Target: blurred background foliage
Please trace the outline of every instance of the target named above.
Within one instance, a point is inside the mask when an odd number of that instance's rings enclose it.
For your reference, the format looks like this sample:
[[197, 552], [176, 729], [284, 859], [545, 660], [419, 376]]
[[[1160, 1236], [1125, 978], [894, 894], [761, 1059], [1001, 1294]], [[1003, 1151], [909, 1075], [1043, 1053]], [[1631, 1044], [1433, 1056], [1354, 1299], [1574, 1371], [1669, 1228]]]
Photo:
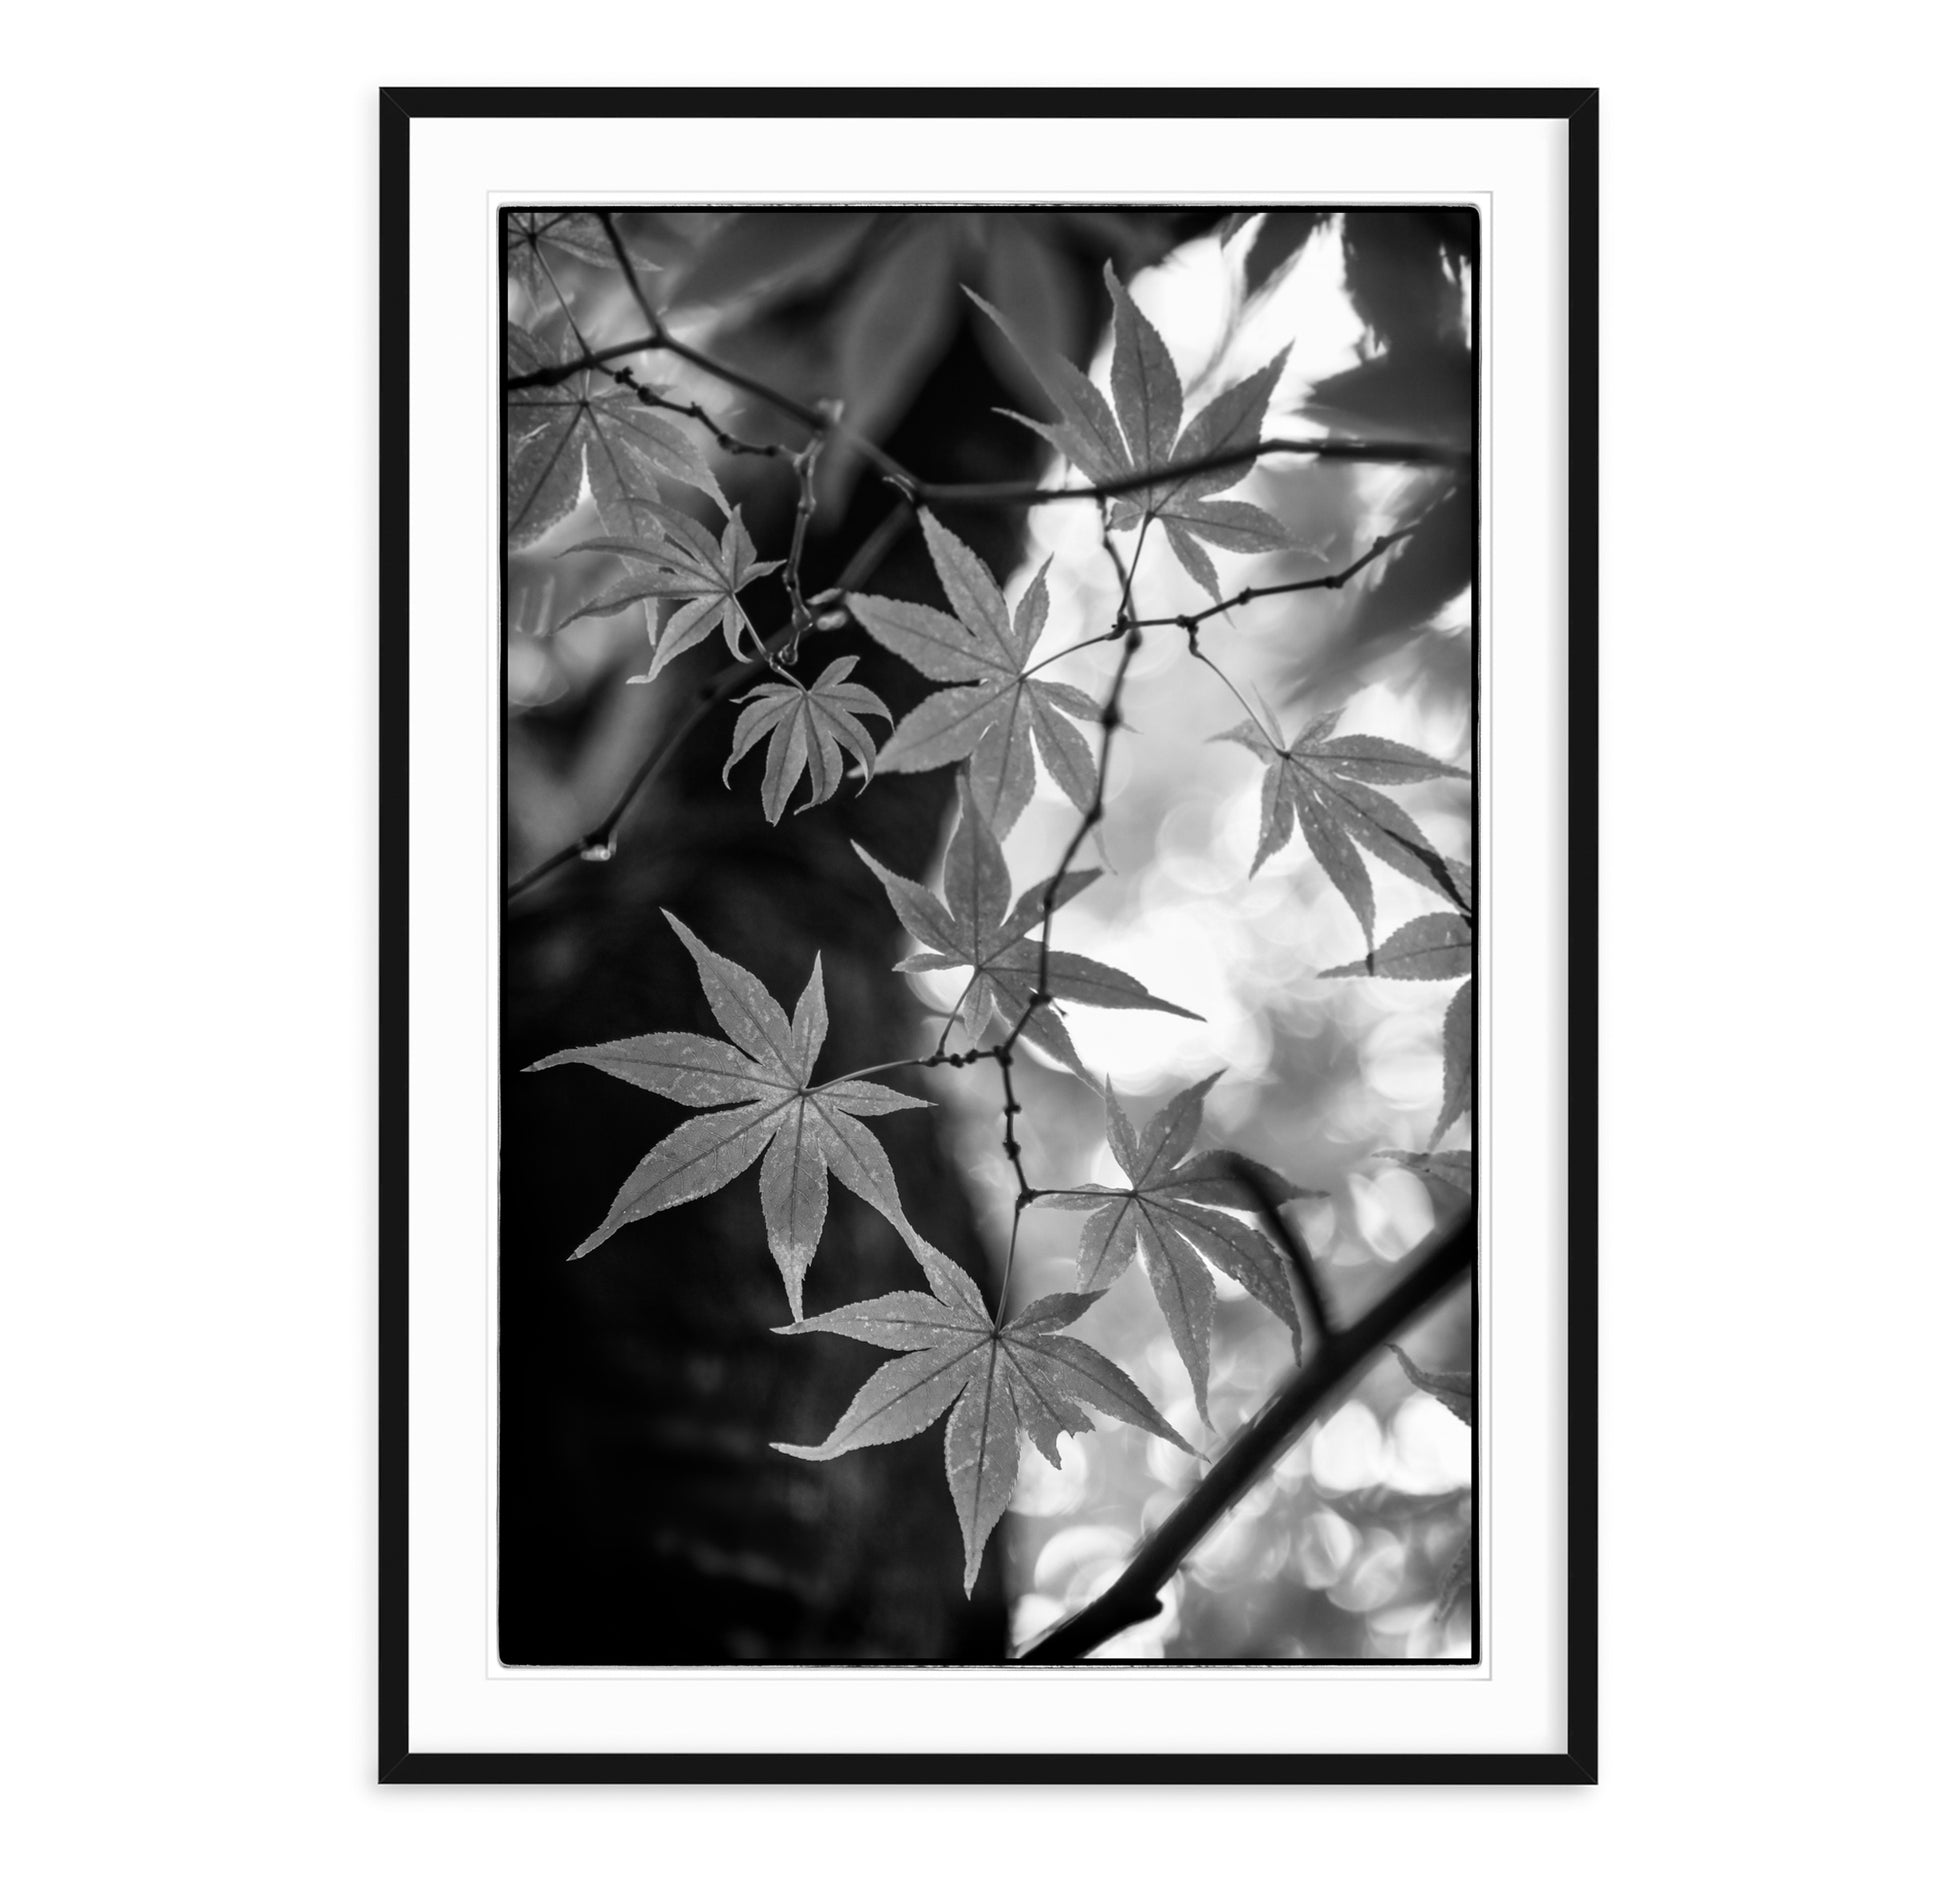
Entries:
[[[803, 402], [839, 401], [844, 420], [928, 477], [1011, 478], [1046, 455], [994, 405], [1045, 411], [1031, 376], [962, 292], [976, 288], [1028, 336], [1107, 379], [1101, 263], [1111, 261], [1175, 353], [1190, 407], [1292, 347], [1265, 433], [1320, 430], [1465, 445], [1474, 429], [1472, 217], [1441, 212], [839, 211], [629, 212], [617, 221], [673, 334]], [[1462, 1202], [1444, 1186], [1377, 1156], [1425, 1147], [1440, 1104], [1442, 985], [1316, 976], [1363, 953], [1356, 921], [1299, 840], [1252, 874], [1260, 768], [1243, 749], [1210, 738], [1240, 720], [1238, 703], [1171, 632], [1152, 632], [1129, 673], [1100, 840], [1111, 874], [1058, 918], [1060, 943], [1120, 967], [1208, 1019], [1073, 1009], [1065, 1017], [1081, 1052], [1139, 1120], [1188, 1082], [1225, 1070], [1208, 1103], [1206, 1141], [1256, 1156], [1327, 1197], [1290, 1207], [1345, 1318], [1381, 1295], [1398, 1260]], [[1471, 1430], [1387, 1358], [1244, 1499], [1169, 1585], [1161, 1616], [1103, 1649], [1107, 1658], [1425, 1658], [1469, 1650], [1472, 1606], [1441, 1603], [1453, 1567], [1471, 1551]], [[1469, 769], [1473, 758], [1473, 491], [1464, 475], [1282, 458], [1263, 461], [1235, 491], [1291, 525], [1289, 553], [1218, 560], [1229, 589], [1328, 574], [1405, 522], [1419, 529], [1351, 586], [1269, 599], [1207, 624], [1203, 644], [1240, 688], [1272, 703], [1285, 730], [1342, 703], [1341, 731], [1382, 734]], [[617, 573], [611, 559], [556, 555], [598, 528], [599, 491], [587, 479], [567, 511], [510, 548], [507, 567], [507, 840], [510, 877], [588, 827], [724, 658], [719, 646], [682, 656], [653, 687], [617, 685], [648, 665], [640, 613], [553, 627]], [[1018, 1645], [1100, 1590], [1196, 1477], [1196, 1463], [1134, 1430], [1114, 1424], [1065, 1443], [1058, 1473], [1028, 1450], [1001, 1552], [1008, 1636]], [[1127, 1284], [1092, 1309], [1076, 1331], [1124, 1365], [1177, 1427], [1213, 1453], [1292, 1368], [1289, 1333], [1221, 1276], [1206, 1432], [1150, 1292]], [[593, 216], [539, 210], [510, 218], [508, 316], [562, 358], [627, 341], [642, 323]], [[1115, 581], [1094, 507], [1067, 503], [1004, 520], [980, 546], [1017, 599], [1032, 569], [1052, 557], [1048, 653], [1100, 633], [1114, 617]], [[925, 1076], [982, 1253], [955, 1250], [977, 1275], [1006, 1244], [1014, 1182], [999, 1147], [997, 1077], [988, 1067]], [[1022, 1075], [1024, 1164], [1035, 1181], [1119, 1181], [1096, 1097], [1072, 1075], [1036, 1061]], [[808, 589], [896, 506], [858, 452], [836, 443], [820, 459]], [[645, 354], [638, 377], [751, 443], [803, 444], [802, 424], [665, 354]], [[712, 467], [769, 557], [787, 543], [796, 483], [782, 460], [712, 450]], [[782, 827], [783, 844], [889, 797], [916, 822], [914, 875], [938, 849], [944, 775], [889, 778]], [[1073, 1217], [1036, 1209], [1024, 1219], [1013, 1302], [1072, 1285]], [[1045, 779], [1006, 848], [1017, 885], [1053, 869], [1076, 816]], [[1441, 853], [1472, 863], [1471, 782], [1446, 780], [1399, 793]], [[1471, 1372], [1474, 1311], [1468, 1294], [1446, 1304], [1405, 1340], [1420, 1366]], [[1140, 615], [1160, 617], [1207, 603], [1158, 537], [1146, 547], [1135, 587]], [[853, 632], [830, 640], [899, 711], [916, 695], [894, 660]], [[888, 967], [874, 1002], [898, 1052], [924, 1053], [933, 1038]], [[588, 914], [570, 891], [536, 935], [558, 986], [581, 960], [567, 928]], [[1429, 906], [1415, 886], [1380, 868], [1378, 935]], [[1064, 659], [1058, 677], [1102, 696], [1119, 652], [1110, 644]], [[694, 737], [693, 793], [728, 753], [722, 717]], [[925, 419], [952, 378], [979, 417], [929, 432]], [[672, 1224], [599, 1262], [661, 1265]], [[775, 1640], [745, 1634], [731, 1655], [792, 1655]], [[959, 992], [941, 975], [921, 993], [943, 1011]], [[896, 1465], [938, 1435], [870, 1453]], [[594, 399], [613, 383], [593, 372], [579, 379]], [[864, 1352], [832, 1363], [862, 1380]], [[609, 1032], [647, 1027], [638, 1009]]]

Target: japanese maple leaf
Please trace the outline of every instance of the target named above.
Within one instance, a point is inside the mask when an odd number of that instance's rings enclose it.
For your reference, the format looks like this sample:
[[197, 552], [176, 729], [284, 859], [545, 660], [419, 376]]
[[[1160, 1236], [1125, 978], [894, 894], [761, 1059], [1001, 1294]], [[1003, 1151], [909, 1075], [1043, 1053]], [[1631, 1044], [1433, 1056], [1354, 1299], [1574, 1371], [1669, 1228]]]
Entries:
[[1116, 1364], [1080, 1340], [1059, 1333], [1093, 1304], [1099, 1293], [1061, 1293], [1039, 1299], [1000, 1326], [987, 1311], [971, 1278], [940, 1252], [915, 1245], [932, 1291], [895, 1293], [792, 1323], [783, 1334], [835, 1333], [903, 1353], [869, 1377], [825, 1441], [814, 1446], [773, 1443], [785, 1455], [819, 1461], [920, 1433], [950, 1409], [945, 1434], [946, 1471], [964, 1537], [966, 1592], [971, 1593], [988, 1538], [1006, 1507], [1017, 1476], [1021, 1430], [1058, 1469], [1060, 1435], [1089, 1431], [1093, 1408], [1195, 1453]]
[[[637, 501], [659, 502], [661, 478], [698, 487], [727, 512], [728, 505], [698, 439], [671, 417], [643, 406], [631, 389], [601, 385], [591, 368], [555, 385], [515, 389], [506, 394], [506, 528], [510, 548], [519, 549], [535, 541], [572, 512], [580, 501], [584, 471], [604, 528], [617, 534], [631, 530]], [[507, 359], [510, 378], [563, 364], [563, 358], [531, 332], [509, 322]]]
[[1473, 1427], [1474, 1387], [1472, 1374], [1422, 1369], [1395, 1343], [1386, 1345], [1414, 1388], [1433, 1397], [1469, 1427]]
[[532, 1065], [530, 1072], [581, 1063], [689, 1107], [716, 1110], [684, 1123], [652, 1147], [622, 1186], [601, 1225], [570, 1255], [580, 1259], [630, 1222], [721, 1189], [761, 1157], [760, 1195], [770, 1250], [779, 1268], [793, 1315], [802, 1315], [802, 1283], [824, 1227], [830, 1173], [885, 1216], [911, 1245], [919, 1242], [903, 1212], [889, 1158], [861, 1118], [930, 1104], [854, 1077], [812, 1086], [810, 1076], [828, 1027], [820, 957], [789, 1020], [754, 974], [706, 948], [679, 920], [663, 912], [697, 965], [705, 998], [729, 1041], [683, 1032], [650, 1034], [557, 1053]]
[[1470, 978], [1458, 990], [1447, 1008], [1442, 1027], [1443, 1073], [1442, 1107], [1430, 1137], [1434, 1146], [1472, 1108], [1474, 1081], [1474, 985]]
[[[1322, 977], [1370, 976], [1396, 980], [1465, 980], [1447, 1008], [1442, 1028], [1443, 1066], [1442, 1108], [1431, 1138], [1435, 1144], [1471, 1105], [1473, 1080], [1473, 928], [1470, 914], [1440, 912], [1410, 919], [1365, 958], [1322, 971]], [[1470, 897], [1472, 875], [1462, 867], [1450, 866], [1456, 888]]]
[[1082, 1229], [1076, 1266], [1084, 1291], [1106, 1290], [1139, 1252], [1177, 1350], [1189, 1373], [1199, 1414], [1207, 1425], [1209, 1342], [1214, 1296], [1204, 1259], [1238, 1283], [1301, 1336], [1298, 1305], [1286, 1258], [1257, 1229], [1217, 1208], [1254, 1209], [1258, 1198], [1237, 1173], [1246, 1166], [1273, 1202], [1319, 1196], [1232, 1152], [1190, 1153], [1201, 1125], [1203, 1098], [1219, 1076], [1213, 1074], [1175, 1096], [1137, 1135], [1109, 1088], [1108, 1144], [1131, 1183], [1120, 1190], [1093, 1184], [1039, 1194], [1035, 1203], [1093, 1214]]
[[1030, 659], [1046, 624], [1049, 606], [1045, 565], [1030, 584], [1010, 625], [1003, 596], [985, 564], [926, 511], [920, 519], [952, 616], [927, 606], [858, 594], [846, 599], [853, 614], [877, 641], [930, 679], [959, 684], [929, 695], [900, 723], [879, 756], [880, 769], [893, 772], [928, 770], [967, 759], [981, 809], [1002, 837], [1011, 830], [1035, 789], [1035, 746], [1053, 779], [1077, 808], [1093, 803], [1097, 767], [1087, 742], [1070, 720], [1099, 720], [1098, 705], [1078, 688], [1030, 675]]
[[[1027, 1009], [1040, 968], [1041, 944], [1028, 936], [1047, 916], [1101, 876], [1095, 869], [1065, 874], [1049, 902], [1050, 881], [1043, 880], [1014, 900], [1010, 874], [1000, 846], [963, 774], [959, 786], [959, 821], [943, 861], [944, 900], [886, 868], [861, 847], [853, 847], [882, 884], [902, 923], [924, 949], [895, 966], [906, 973], [967, 967], [974, 971], [957, 1011], [975, 1044], [993, 1020], [1009, 1031], [1028, 1013], [1022, 1036], [1093, 1084], [1061, 1019], [1046, 1003]], [[1048, 950], [1046, 988], [1050, 995], [1096, 1007], [1153, 1010], [1201, 1020], [1195, 1013], [1154, 996], [1134, 977], [1071, 951]]]
[[1322, 978], [1367, 976], [1398, 980], [1446, 980], [1471, 976], [1473, 957], [1473, 928], [1468, 916], [1455, 912], [1438, 912], [1417, 917], [1402, 925], [1366, 957], [1319, 972]]
[[1251, 875], [1300, 828], [1315, 858], [1358, 917], [1370, 948], [1376, 909], [1371, 882], [1360, 848], [1464, 909], [1468, 903], [1453, 872], [1405, 811], [1375, 787], [1466, 776], [1464, 772], [1398, 742], [1367, 735], [1333, 736], [1342, 709], [1319, 716], [1287, 747], [1273, 717], [1262, 726], [1253, 719], [1214, 737], [1240, 743], [1267, 764], [1262, 788], [1260, 841]]
[[[1470, 1429], [1474, 1426], [1474, 1380], [1471, 1374], [1421, 1369], [1396, 1343], [1387, 1346], [1414, 1388], [1431, 1396]], [[1435, 1615], [1437, 1622], [1444, 1625], [1472, 1580], [1474, 1532], [1469, 1522], [1464, 1540], [1444, 1573], [1436, 1600]]]
[[727, 786], [730, 770], [761, 739], [770, 738], [762, 800], [768, 821], [776, 825], [799, 778], [809, 772], [811, 793], [800, 812], [833, 797], [843, 775], [843, 751], [852, 752], [869, 776], [875, 760], [875, 742], [857, 716], [870, 713], [891, 721], [891, 713], [871, 690], [846, 680], [859, 659], [849, 655], [831, 663], [808, 690], [794, 681], [766, 683], [740, 699], [746, 705], [734, 728], [732, 751], [722, 775]]
[[[998, 310], [974, 296], [1029, 364], [1061, 418], [1051, 426], [1018, 414], [1009, 415], [1047, 438], [1094, 485], [1106, 484], [1179, 464], [1192, 464], [1258, 443], [1267, 408], [1288, 356], [1288, 347], [1256, 373], [1215, 396], [1185, 425], [1180, 375], [1166, 345], [1108, 266], [1104, 271], [1114, 309], [1110, 387], [1113, 409], [1093, 382], [1058, 354], [1032, 347], [1018, 335]], [[1252, 464], [1242, 457], [1234, 464], [1157, 481], [1115, 501], [1109, 522], [1117, 529], [1158, 521], [1185, 570], [1215, 599], [1221, 599], [1221, 583], [1203, 545], [1249, 554], [1289, 546], [1290, 534], [1276, 519], [1252, 504], [1213, 497], [1244, 479]]]
[[1434, 1153], [1418, 1153], [1397, 1149], [1379, 1149], [1375, 1156], [1407, 1168], [1425, 1180], [1441, 1184], [1464, 1196], [1471, 1196], [1473, 1189], [1473, 1154], [1469, 1151]]
[[[614, 249], [599, 218], [593, 213], [550, 210], [509, 212], [507, 229], [509, 270], [535, 298], [541, 296], [551, 279], [551, 265], [565, 258], [582, 264], [610, 268], [618, 266]], [[660, 265], [643, 257], [631, 244], [628, 257], [638, 273], [656, 270]]]
[[776, 561], [758, 562], [739, 509], [731, 511], [719, 542], [684, 513], [639, 502], [631, 508], [648, 537], [598, 537], [576, 543], [560, 554], [612, 554], [640, 567], [573, 611], [556, 628], [563, 628], [582, 617], [614, 614], [638, 604], [666, 598], [681, 601], [656, 635], [650, 671], [630, 681], [652, 681], [670, 661], [720, 628], [732, 655], [744, 661], [762, 656], [762, 646], [738, 597], [743, 587], [780, 566]]

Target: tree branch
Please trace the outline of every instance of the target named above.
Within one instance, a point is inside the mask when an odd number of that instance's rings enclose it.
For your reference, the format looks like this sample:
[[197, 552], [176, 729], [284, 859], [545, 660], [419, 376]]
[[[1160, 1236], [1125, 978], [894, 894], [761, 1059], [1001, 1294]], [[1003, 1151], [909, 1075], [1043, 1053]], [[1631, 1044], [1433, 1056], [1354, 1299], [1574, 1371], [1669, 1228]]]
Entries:
[[1116, 728], [1120, 725], [1119, 700], [1124, 681], [1140, 642], [1140, 634], [1127, 626], [1133, 579], [1148, 529], [1145, 518], [1134, 552], [1126, 566], [1107, 533], [1105, 503], [1103, 541], [1122, 586], [1111, 636], [1127, 638], [1102, 716], [1103, 739], [1094, 794], [1049, 881], [1043, 900], [1037, 973], [1017, 1019], [994, 1052], [1001, 1074], [1003, 1093], [1003, 1150], [1012, 1165], [1017, 1183], [1007, 1256], [999, 1289], [996, 1315], [1004, 1316], [1022, 1216], [1040, 1193], [1028, 1183], [1022, 1160], [1016, 1124], [1022, 1110], [1013, 1079], [1014, 1051], [1037, 1009], [1053, 1001], [1047, 986], [1051, 959], [1051, 924], [1057, 893], [1087, 835], [1103, 818], [1107, 762]]
[[1109, 1588], [1019, 1654], [1022, 1662], [1060, 1662], [1080, 1659], [1126, 1629], [1156, 1615], [1164, 1585], [1212, 1528], [1340, 1392], [1349, 1386], [1391, 1340], [1471, 1270], [1475, 1260], [1475, 1218], [1471, 1205], [1457, 1224], [1421, 1243], [1410, 1270], [1382, 1300], [1343, 1332], [1327, 1337], [1315, 1356], [1240, 1430], [1200, 1483], [1148, 1539]]
[[561, 385], [579, 373], [602, 368], [610, 361], [638, 353], [657, 350], [661, 344], [658, 339], [644, 338], [607, 346], [587, 353], [574, 360], [535, 370], [509, 379], [504, 387], [507, 392], [548, 389]]
[[802, 591], [801, 568], [809, 523], [816, 508], [816, 464], [825, 440], [818, 435], [792, 461], [799, 488], [792, 538], [782, 574], [792, 610], [792, 631], [783, 659], [788, 663], [795, 663], [801, 638], [812, 628], [812, 618]]
[[950, 484], [922, 480], [868, 437], [846, 426], [834, 413], [808, 404], [710, 356], [673, 336], [655, 319], [655, 331], [640, 339], [586, 352], [576, 360], [511, 378], [505, 385], [508, 392], [556, 386], [580, 373], [636, 352], [666, 352], [778, 409], [818, 434], [843, 436], [911, 504], [999, 509], [1033, 508], [1046, 504], [1119, 496], [1284, 454], [1334, 462], [1456, 468], [1471, 463], [1471, 451], [1417, 441], [1351, 440], [1338, 438], [1268, 439], [1198, 458], [1130, 473], [1100, 484], [1050, 487], [1031, 481]]
[[634, 392], [639, 402], [647, 407], [672, 412], [696, 420], [711, 434], [720, 448], [727, 454], [774, 458], [791, 456], [790, 448], [776, 442], [757, 443], [737, 438], [716, 422], [698, 402], [685, 402], [672, 399], [638, 383], [632, 369], [624, 367], [616, 370], [604, 369], [616, 383]]
[[1124, 646], [1101, 715], [1103, 734], [1094, 794], [1049, 880], [1043, 898], [1040, 943], [1035, 983], [1022, 1014], [1005, 1042], [1010, 1050], [1024, 1030], [1036, 1007], [1052, 1000], [1046, 991], [1051, 959], [1051, 925], [1059, 889], [1087, 837], [1104, 816], [1107, 767], [1115, 733], [1122, 724], [1120, 700], [1130, 667], [1141, 646], [1141, 634], [1129, 617], [1134, 575], [1146, 538], [1147, 520], [1139, 533], [1133, 555], [1126, 566], [1107, 531], [1104, 506], [1103, 544], [1122, 586], [1112, 629], [1097, 640], [1122, 639]]
[[1183, 481], [1200, 474], [1245, 465], [1268, 456], [1293, 455], [1328, 461], [1453, 468], [1470, 463], [1471, 451], [1408, 441], [1362, 441], [1320, 437], [1312, 439], [1268, 439], [1194, 459], [1150, 468], [1096, 484], [1048, 488], [1026, 482], [947, 485], [911, 480], [909, 494], [917, 502], [933, 505], [1031, 508], [1050, 503], [1124, 496], [1162, 484]]
[[1232, 609], [1266, 597], [1318, 590], [1339, 590], [1391, 548], [1412, 535], [1420, 526], [1415, 523], [1376, 538], [1368, 549], [1343, 569], [1327, 575], [1272, 585], [1251, 586], [1200, 611], [1139, 621], [1136, 627], [1157, 627], [1174, 626], [1192, 632], [1205, 622]]

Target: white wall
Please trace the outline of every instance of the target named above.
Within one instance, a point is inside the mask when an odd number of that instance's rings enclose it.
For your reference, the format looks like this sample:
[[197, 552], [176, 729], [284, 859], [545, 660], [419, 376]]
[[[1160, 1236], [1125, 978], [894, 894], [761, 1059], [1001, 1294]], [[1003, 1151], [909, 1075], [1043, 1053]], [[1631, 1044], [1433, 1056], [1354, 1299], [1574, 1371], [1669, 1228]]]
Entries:
[[[1916, 10], [1867, 0], [1800, 26], [1773, 8], [1240, 5], [1209, 15], [982, 5], [962, 41], [951, 9], [730, 5], [678, 25], [651, 6], [62, 9], [11, 28], [8, 455], [13, 464], [4, 763], [11, 942], [23, 947], [8, 1019], [5, 1630], [7, 1848], [23, 1880], [508, 1881], [816, 1875], [1002, 1881], [1096, 1875], [1577, 1882], [1917, 1871], [1922, 1747], [1938, 1740], [1938, 1329], [1936, 932], [1919, 918], [1935, 875], [1938, 576], [1919, 564], [1939, 530], [1938, 171]], [[1591, 83], [1604, 87], [1606, 1130], [1603, 1782], [1598, 1790], [1196, 1794], [376, 1789], [373, 1741], [373, 1173], [376, 88], [380, 83], [744, 82]]]

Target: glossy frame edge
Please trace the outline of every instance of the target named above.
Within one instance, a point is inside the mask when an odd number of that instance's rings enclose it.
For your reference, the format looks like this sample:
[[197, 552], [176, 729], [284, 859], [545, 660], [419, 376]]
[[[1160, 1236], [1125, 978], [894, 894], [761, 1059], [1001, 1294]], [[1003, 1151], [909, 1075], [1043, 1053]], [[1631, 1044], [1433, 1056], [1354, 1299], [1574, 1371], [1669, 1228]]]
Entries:
[[380, 92], [379, 1352], [378, 1779], [381, 1783], [1588, 1784], [1597, 1780], [1598, 1701], [1598, 91], [1596, 89], [1102, 90], [1060, 96], [1063, 116], [1524, 117], [1567, 121], [1569, 137], [1569, 1094], [1576, 1125], [1569, 1141], [1567, 1749], [1538, 1753], [1094, 1755], [416, 1753], [408, 1746], [409, 125], [415, 117], [708, 116], [754, 102], [774, 116], [1047, 116], [1054, 94], [1016, 89], [386, 88]]

